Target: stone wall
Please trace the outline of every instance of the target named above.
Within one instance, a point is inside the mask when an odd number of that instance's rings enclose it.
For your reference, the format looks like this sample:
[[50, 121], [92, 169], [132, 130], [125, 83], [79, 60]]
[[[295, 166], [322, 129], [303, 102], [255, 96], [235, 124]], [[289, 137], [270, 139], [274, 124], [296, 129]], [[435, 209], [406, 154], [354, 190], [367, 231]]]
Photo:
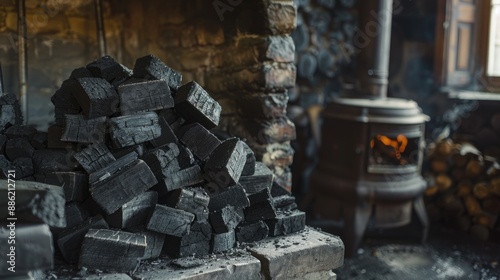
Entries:
[[[294, 156], [289, 142], [295, 138], [295, 125], [286, 117], [287, 99], [287, 89], [295, 85], [294, 44], [290, 36], [296, 25], [296, 8], [292, 0], [223, 0], [161, 1], [103, 0], [106, 36], [109, 54], [126, 66], [133, 67], [136, 58], [151, 53], [157, 56], [170, 66], [183, 74], [183, 82], [195, 80], [207, 89], [223, 106], [223, 115], [220, 128], [232, 134], [245, 139], [256, 152], [259, 159], [274, 170], [278, 183], [291, 189], [291, 173], [289, 167]], [[74, 68], [84, 65], [98, 57], [93, 1], [32, 0], [27, 2], [29, 54], [28, 59], [30, 122], [43, 130], [53, 118], [53, 108], [49, 98]], [[15, 1], [0, 0], [0, 50], [8, 92], [17, 92], [17, 58], [15, 45], [11, 45], [11, 38], [16, 38], [17, 20]]]

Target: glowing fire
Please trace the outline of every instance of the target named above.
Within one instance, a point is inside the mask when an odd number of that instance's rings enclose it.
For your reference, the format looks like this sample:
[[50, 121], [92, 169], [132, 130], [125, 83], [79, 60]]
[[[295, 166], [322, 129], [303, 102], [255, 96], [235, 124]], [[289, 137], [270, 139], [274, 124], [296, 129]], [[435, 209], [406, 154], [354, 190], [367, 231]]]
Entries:
[[405, 150], [407, 146], [408, 142], [408, 140], [405, 136], [401, 134], [397, 135], [396, 139], [394, 140], [384, 135], [382, 135], [378, 134], [377, 136], [370, 141], [370, 146], [373, 150], [376, 144], [380, 143], [386, 146], [387, 147], [392, 147], [393, 149], [390, 154], [394, 157], [398, 159], [400, 159], [402, 154]]

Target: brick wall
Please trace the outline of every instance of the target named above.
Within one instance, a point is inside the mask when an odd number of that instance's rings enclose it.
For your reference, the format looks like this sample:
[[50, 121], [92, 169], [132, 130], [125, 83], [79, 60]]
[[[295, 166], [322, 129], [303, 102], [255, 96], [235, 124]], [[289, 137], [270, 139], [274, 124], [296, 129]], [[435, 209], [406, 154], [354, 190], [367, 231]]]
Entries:
[[[296, 8], [291, 0], [222, 0], [160, 1], [104, 0], [105, 28], [109, 54], [128, 67], [132, 67], [136, 58], [151, 53], [157, 56], [170, 66], [183, 74], [183, 82], [196, 81], [206, 88], [222, 105], [223, 113], [220, 128], [245, 139], [267, 165], [273, 169], [281, 186], [291, 187], [291, 173], [289, 168], [294, 154], [289, 142], [296, 137], [294, 124], [286, 117], [287, 89], [295, 85], [295, 47], [290, 35], [296, 25]], [[88, 0], [70, 1], [52, 0], [36, 1], [27, 1], [29, 54], [28, 59], [30, 122], [43, 129], [53, 120], [53, 109], [49, 98], [74, 68], [83, 66], [98, 57], [93, 1]], [[16, 49], [9, 38], [16, 38], [17, 20], [15, 1], [0, 1], [0, 36], [0, 54], [9, 91], [17, 93], [17, 64]]]

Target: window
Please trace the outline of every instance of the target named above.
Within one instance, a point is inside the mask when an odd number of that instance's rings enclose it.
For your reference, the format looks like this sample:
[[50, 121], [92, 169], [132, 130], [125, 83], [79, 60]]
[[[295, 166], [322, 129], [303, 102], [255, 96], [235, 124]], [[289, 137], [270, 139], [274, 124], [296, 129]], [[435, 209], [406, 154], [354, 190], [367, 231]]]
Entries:
[[492, 0], [491, 4], [489, 8], [490, 14], [488, 38], [488, 48], [487, 69], [486, 76], [500, 77], [500, 0]]

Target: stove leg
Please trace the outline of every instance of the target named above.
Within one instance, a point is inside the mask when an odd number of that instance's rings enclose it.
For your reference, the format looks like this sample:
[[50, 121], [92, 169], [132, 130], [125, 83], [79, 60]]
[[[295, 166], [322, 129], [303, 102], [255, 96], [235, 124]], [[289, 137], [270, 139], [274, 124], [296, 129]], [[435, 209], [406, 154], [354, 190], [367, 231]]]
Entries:
[[343, 236], [342, 240], [344, 241], [345, 249], [345, 255], [349, 257], [353, 256], [361, 241], [364, 235], [367, 225], [372, 213], [373, 208], [371, 204], [361, 201], [358, 201], [357, 205], [353, 206], [348, 204], [344, 204], [343, 210], [344, 214], [343, 217], [344, 221]]
[[422, 231], [422, 235], [421, 242], [423, 243], [426, 241], [430, 224], [429, 221], [422, 196], [420, 196], [414, 200], [414, 209], [417, 216], [418, 217], [423, 228]]

